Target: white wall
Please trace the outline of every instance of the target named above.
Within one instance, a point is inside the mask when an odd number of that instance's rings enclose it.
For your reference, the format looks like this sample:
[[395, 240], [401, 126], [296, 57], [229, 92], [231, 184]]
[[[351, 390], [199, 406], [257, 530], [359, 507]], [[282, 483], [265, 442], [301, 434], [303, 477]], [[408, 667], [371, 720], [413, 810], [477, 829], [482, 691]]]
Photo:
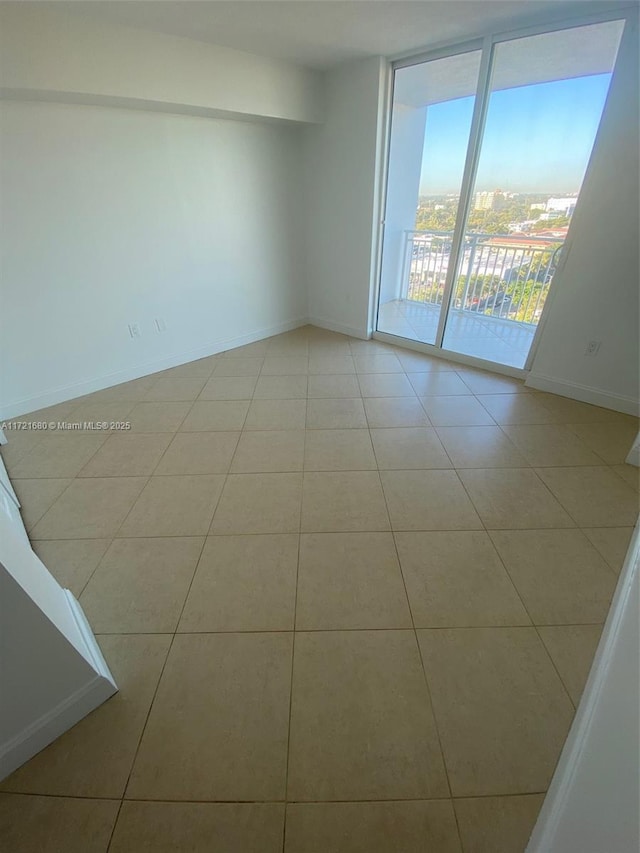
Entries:
[[[0, 418], [32, 410], [299, 324], [308, 314], [301, 259], [299, 220], [300, 132], [296, 127], [207, 119], [110, 108], [5, 101], [0, 112], [0, 200], [2, 308], [0, 315]], [[138, 321], [143, 336], [132, 341], [126, 325]], [[166, 320], [167, 331], [160, 335], [152, 325], [156, 316]]]
[[50, 4], [13, 3], [0, 5], [0, 84], [6, 96], [44, 100], [97, 102], [185, 112], [232, 116], [256, 116], [304, 122], [321, 120], [321, 82], [318, 73], [283, 62], [201, 42], [133, 28], [110, 25], [86, 19]]
[[378, 227], [376, 207], [378, 188], [378, 157], [380, 145], [381, 98], [385, 64], [379, 57], [345, 64], [326, 74], [325, 123], [319, 126], [304, 128], [305, 146], [306, 269], [308, 286], [310, 322], [364, 338], [370, 333], [369, 315], [375, 265], [374, 238]]
[[[527, 384], [638, 415], [640, 381], [639, 320], [640, 271], [638, 245], [640, 229], [638, 195], [639, 184], [638, 35], [637, 20], [626, 28], [600, 129], [572, 223], [565, 264], [555, 277], [547, 319]], [[603, 342], [596, 357], [585, 357], [585, 349], [590, 339]]]

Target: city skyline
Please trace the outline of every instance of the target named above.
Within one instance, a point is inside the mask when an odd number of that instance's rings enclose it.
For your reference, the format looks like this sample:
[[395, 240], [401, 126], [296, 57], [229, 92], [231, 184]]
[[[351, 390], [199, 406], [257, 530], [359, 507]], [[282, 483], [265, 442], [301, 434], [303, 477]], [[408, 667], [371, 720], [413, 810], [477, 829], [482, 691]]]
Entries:
[[[497, 91], [491, 94], [474, 192], [490, 191], [499, 188], [505, 192], [566, 194], [578, 192], [584, 176], [610, 84], [611, 74], [606, 73]], [[459, 194], [475, 98], [471, 96], [433, 105], [428, 108], [419, 195]]]

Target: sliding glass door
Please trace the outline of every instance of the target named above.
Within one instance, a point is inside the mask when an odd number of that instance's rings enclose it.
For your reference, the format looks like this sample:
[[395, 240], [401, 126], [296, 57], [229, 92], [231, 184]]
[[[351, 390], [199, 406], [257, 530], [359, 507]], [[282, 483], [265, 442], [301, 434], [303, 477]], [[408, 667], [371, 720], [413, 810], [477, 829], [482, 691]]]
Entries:
[[524, 368], [573, 214], [603, 109], [623, 27], [623, 21], [605, 22], [499, 41], [488, 38], [458, 52], [395, 68], [378, 319], [378, 331], [511, 367]]

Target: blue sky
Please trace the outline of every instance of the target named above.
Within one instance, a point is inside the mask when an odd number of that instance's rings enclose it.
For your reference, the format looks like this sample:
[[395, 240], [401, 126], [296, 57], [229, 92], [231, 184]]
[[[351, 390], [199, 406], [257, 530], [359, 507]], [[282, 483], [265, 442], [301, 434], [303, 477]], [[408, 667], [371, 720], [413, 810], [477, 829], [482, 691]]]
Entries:
[[[499, 188], [506, 191], [567, 193], [578, 190], [583, 179], [611, 79], [610, 73], [515, 88], [491, 93], [475, 189], [479, 191]], [[474, 97], [467, 97], [428, 107], [420, 190], [423, 195], [459, 192], [473, 108]]]

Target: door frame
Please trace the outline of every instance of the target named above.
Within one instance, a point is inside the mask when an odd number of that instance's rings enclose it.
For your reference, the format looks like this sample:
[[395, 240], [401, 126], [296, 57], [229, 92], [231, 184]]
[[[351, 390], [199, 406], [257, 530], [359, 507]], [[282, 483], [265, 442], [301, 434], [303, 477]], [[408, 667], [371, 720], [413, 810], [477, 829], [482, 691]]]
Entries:
[[[611, 9], [559, 19], [550, 19], [511, 30], [498, 31], [460, 42], [448, 42], [430, 49], [418, 50], [387, 59], [382, 97], [382, 114], [379, 164], [377, 174], [380, 189], [377, 195], [376, 204], [378, 225], [374, 250], [375, 266], [371, 298], [373, 304], [372, 319], [372, 338], [470, 366], [474, 366], [510, 376], [525, 378], [530, 371], [551, 306], [558, 272], [562, 272], [572, 244], [572, 228], [570, 223], [557, 270], [553, 277], [524, 367], [518, 368], [442, 348], [454, 283], [461, 263], [460, 248], [463, 240], [470, 209], [470, 198], [475, 181], [490, 93], [494, 51], [497, 44], [537, 35], [617, 20], [623, 22], [622, 38], [630, 19], [635, 14], [636, 6], [625, 4]], [[435, 343], [431, 344], [378, 331], [386, 205], [388, 193], [389, 168], [395, 71], [425, 62], [478, 50], [482, 51], [473, 115], [466, 155], [458, 211], [463, 213], [457, 219], [454, 231], [451, 254], [456, 261], [448, 268]]]

